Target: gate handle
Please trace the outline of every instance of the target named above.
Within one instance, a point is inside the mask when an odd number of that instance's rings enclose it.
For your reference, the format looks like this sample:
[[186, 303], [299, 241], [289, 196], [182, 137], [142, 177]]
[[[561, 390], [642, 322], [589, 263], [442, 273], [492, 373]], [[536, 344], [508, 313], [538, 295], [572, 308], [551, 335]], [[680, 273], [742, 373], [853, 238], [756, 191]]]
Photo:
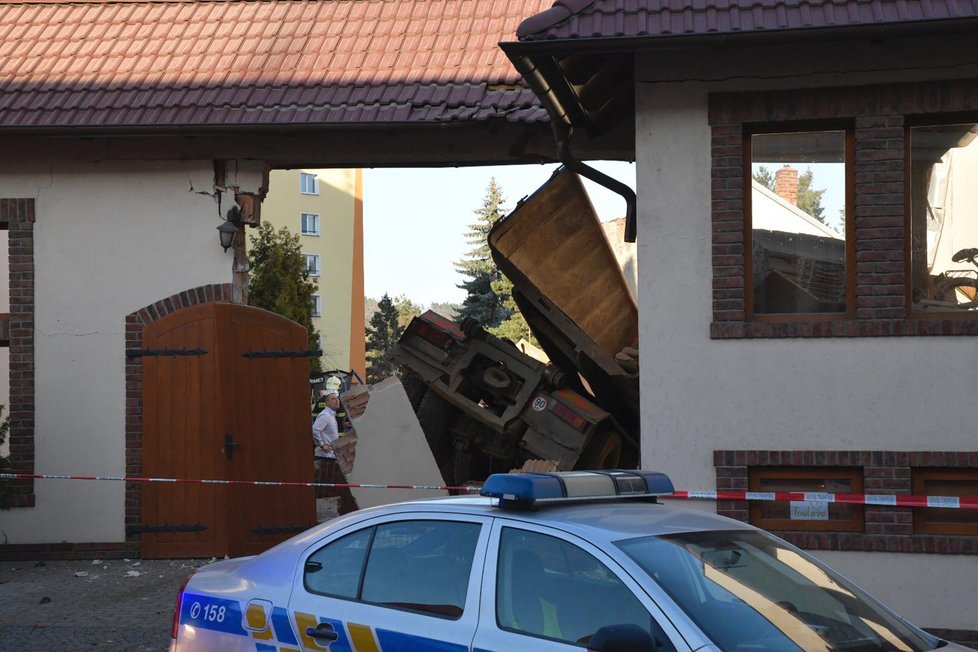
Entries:
[[308, 627], [306, 633], [310, 638], [325, 640], [331, 642], [338, 640], [338, 633], [334, 630], [333, 625], [327, 622], [323, 622], [316, 627]]
[[226, 434], [224, 440], [224, 446], [223, 450], [226, 456], [229, 461], [233, 459], [234, 452], [234, 448], [241, 447], [239, 443], [234, 442], [233, 438], [231, 434]]

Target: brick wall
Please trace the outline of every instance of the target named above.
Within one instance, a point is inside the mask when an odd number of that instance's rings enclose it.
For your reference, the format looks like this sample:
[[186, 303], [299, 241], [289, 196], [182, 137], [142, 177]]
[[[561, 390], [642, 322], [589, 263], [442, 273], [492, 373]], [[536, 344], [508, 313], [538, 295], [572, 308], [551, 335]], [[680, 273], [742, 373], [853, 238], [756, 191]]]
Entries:
[[[906, 336], [921, 335], [978, 335], [978, 321], [973, 316], [960, 318], [910, 317], [906, 289], [909, 278], [905, 250], [905, 124], [908, 116], [961, 115], [963, 120], [978, 120], [978, 79], [938, 82], [710, 95], [709, 121], [712, 127], [712, 187], [713, 338]], [[846, 120], [854, 129], [855, 151], [854, 159], [855, 307], [852, 318], [779, 321], [749, 321], [745, 295], [744, 128], [754, 124], [805, 123]]]
[[[34, 312], [34, 257], [33, 228], [35, 220], [35, 201], [31, 199], [0, 199], [0, 227], [8, 230], [10, 316], [8, 321], [10, 399], [9, 412], [11, 427], [9, 435], [9, 455], [14, 473], [33, 474], [35, 450], [34, 433]], [[34, 507], [35, 501], [33, 480], [12, 481], [8, 507]]]
[[[717, 490], [748, 491], [749, 470], [767, 467], [859, 467], [863, 469], [863, 485], [865, 494], [912, 494], [911, 475], [913, 468], [978, 468], [978, 452], [956, 452], [938, 451], [916, 452], [878, 451], [782, 451], [760, 450], [716, 450], [714, 454]], [[915, 534], [913, 526], [913, 508], [865, 505], [865, 527], [863, 532], [774, 532], [800, 548], [815, 550], [898, 552], [978, 555], [978, 537]], [[749, 521], [747, 501], [717, 501], [717, 513], [745, 522]]]

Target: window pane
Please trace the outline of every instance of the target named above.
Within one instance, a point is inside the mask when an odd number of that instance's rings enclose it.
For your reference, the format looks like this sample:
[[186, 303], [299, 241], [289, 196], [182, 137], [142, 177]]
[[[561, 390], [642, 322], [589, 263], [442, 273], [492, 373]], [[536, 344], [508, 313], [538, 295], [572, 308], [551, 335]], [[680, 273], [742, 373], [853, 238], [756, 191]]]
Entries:
[[[750, 523], [769, 530], [818, 531], [849, 531], [858, 532], [864, 530], [864, 507], [821, 499], [817, 496], [808, 496], [809, 500], [781, 501], [751, 501], [749, 507]], [[752, 492], [799, 492], [815, 494], [863, 493], [863, 469], [859, 467], [765, 467], [749, 467], [749, 487]]]
[[331, 543], [311, 555], [306, 562], [304, 570], [304, 585], [309, 592], [356, 599], [361, 571], [373, 529], [371, 528], [347, 536]]
[[967, 124], [915, 127], [910, 130], [910, 169], [912, 297], [912, 307], [915, 312], [961, 312], [978, 310], [976, 283], [978, 276], [978, 186], [975, 182], [978, 174], [978, 124]]
[[641, 566], [648, 574], [712, 640], [718, 649], [731, 651], [762, 650], [778, 652], [824, 650], [859, 652], [920, 652], [933, 649], [935, 641], [914, 630], [842, 578], [769, 535], [754, 531], [737, 530], [683, 533], [621, 541], [616, 544]]
[[317, 179], [315, 175], [306, 173], [300, 173], [300, 192], [304, 194], [318, 194]]
[[[761, 517], [765, 519], [785, 519], [794, 521], [817, 520], [829, 521], [838, 520], [849, 521], [853, 516], [854, 505], [821, 501], [802, 501], [780, 502], [767, 501], [759, 503]], [[764, 492], [846, 493], [855, 493], [852, 480], [844, 478], [760, 478], [759, 491]]]
[[839, 313], [846, 312], [846, 135], [844, 131], [756, 134], [751, 137], [751, 180], [750, 197], [751, 215], [753, 311], [757, 314]]
[[[943, 469], [919, 468], [913, 470], [913, 493], [917, 495], [955, 497], [978, 497], [978, 469]], [[978, 510], [951, 508], [914, 508], [914, 532], [922, 533], [963, 535], [978, 535]]]
[[312, 276], [316, 276], [320, 275], [319, 264], [320, 259], [319, 255], [313, 254], [304, 254], [307, 272]]
[[312, 213], [301, 213], [301, 233], [307, 235], [319, 235], [319, 215]]
[[608, 568], [587, 552], [565, 541], [537, 533], [511, 528], [503, 528], [498, 559], [496, 609], [498, 625], [502, 628], [536, 636], [574, 643], [585, 642], [601, 627], [618, 624], [634, 624], [651, 633], [660, 641], [660, 650], [674, 649], [657, 628], [653, 627], [650, 615], [634, 595]]
[[365, 572], [362, 600], [373, 603], [459, 619], [463, 612], [475, 549], [481, 528], [479, 524], [441, 521], [409, 521], [378, 526]]

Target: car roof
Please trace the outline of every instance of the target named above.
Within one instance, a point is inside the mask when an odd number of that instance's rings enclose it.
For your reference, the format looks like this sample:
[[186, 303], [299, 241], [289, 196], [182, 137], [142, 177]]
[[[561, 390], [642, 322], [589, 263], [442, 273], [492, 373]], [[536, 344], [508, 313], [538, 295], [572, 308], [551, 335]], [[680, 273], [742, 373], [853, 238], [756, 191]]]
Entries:
[[294, 554], [331, 532], [375, 518], [394, 515], [441, 514], [476, 515], [522, 523], [542, 525], [573, 533], [595, 543], [608, 543], [629, 538], [695, 531], [753, 529], [748, 524], [710, 513], [660, 504], [647, 500], [596, 500], [553, 503], [531, 509], [498, 508], [496, 500], [479, 496], [459, 496], [412, 501], [364, 509], [342, 517], [325, 522], [277, 546], [262, 556], [272, 553]]

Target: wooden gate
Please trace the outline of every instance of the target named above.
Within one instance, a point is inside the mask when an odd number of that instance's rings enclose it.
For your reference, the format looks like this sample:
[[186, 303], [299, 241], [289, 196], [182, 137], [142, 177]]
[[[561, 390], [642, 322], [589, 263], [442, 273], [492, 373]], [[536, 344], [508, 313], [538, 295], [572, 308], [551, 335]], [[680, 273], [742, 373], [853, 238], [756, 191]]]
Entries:
[[[209, 303], [180, 310], [147, 326], [143, 334], [143, 423], [142, 460], [144, 476], [173, 478], [312, 482], [313, 476], [306, 331], [302, 326], [263, 310], [235, 304]], [[293, 487], [148, 483], [142, 488], [141, 555], [146, 558], [213, 557], [255, 554], [316, 523], [314, 489]]]

